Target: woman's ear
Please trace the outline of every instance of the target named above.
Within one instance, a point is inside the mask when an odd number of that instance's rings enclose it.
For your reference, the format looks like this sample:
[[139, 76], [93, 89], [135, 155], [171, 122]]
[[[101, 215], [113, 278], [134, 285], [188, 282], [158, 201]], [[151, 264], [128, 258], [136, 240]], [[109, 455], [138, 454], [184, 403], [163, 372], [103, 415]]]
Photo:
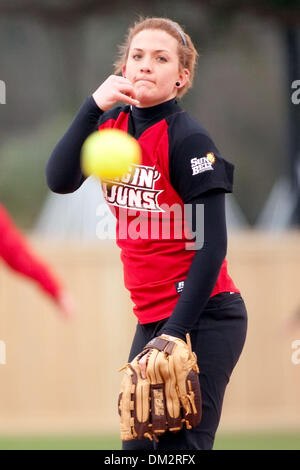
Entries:
[[180, 84], [181, 85], [180, 88], [184, 86], [189, 80], [190, 76], [190, 73], [188, 69], [186, 68], [180, 71], [178, 76]]
[[126, 65], [123, 65], [122, 68], [122, 75], [125, 79], [126, 77]]

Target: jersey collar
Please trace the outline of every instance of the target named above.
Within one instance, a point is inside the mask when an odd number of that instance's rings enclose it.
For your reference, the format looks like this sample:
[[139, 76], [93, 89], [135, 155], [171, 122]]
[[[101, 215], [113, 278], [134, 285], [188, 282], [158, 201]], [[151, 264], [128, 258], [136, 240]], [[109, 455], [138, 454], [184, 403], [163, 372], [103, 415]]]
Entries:
[[151, 107], [143, 108], [139, 108], [131, 105], [131, 111], [133, 118], [142, 119], [154, 119], [159, 116], [164, 117], [177, 111], [180, 111], [181, 109], [178, 104], [176, 98], [167, 101]]

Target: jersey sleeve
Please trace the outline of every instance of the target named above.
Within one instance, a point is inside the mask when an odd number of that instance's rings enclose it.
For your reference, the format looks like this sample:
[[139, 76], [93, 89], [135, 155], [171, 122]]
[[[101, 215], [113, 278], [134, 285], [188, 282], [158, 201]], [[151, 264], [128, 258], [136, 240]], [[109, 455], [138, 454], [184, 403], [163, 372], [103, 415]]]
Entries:
[[62, 285], [54, 276], [46, 264], [41, 261], [32, 251], [23, 235], [14, 224], [6, 210], [0, 204], [0, 258], [2, 258], [10, 268], [26, 277], [36, 281], [46, 293], [55, 299], [57, 299], [62, 289]]
[[180, 144], [176, 146], [173, 152], [170, 168], [170, 173], [171, 183], [182, 199], [184, 203], [211, 190], [220, 190], [226, 193], [231, 193], [233, 190], [233, 183], [234, 165], [223, 158], [215, 145], [209, 136], [203, 133], [196, 133], [185, 138]]

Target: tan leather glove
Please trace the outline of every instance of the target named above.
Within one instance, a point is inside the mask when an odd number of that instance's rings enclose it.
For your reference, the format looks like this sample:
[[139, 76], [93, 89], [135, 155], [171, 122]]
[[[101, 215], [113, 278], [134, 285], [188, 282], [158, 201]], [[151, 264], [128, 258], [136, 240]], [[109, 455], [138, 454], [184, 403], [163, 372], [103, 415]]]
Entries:
[[[199, 371], [196, 354], [192, 350], [190, 336], [187, 334], [187, 342], [164, 334], [155, 338], [148, 343], [140, 354], [135, 357], [132, 362], [120, 369], [126, 371], [122, 381], [118, 404], [120, 419], [121, 439], [125, 441], [135, 439], [149, 438], [158, 440], [158, 436], [167, 431], [178, 432], [185, 424], [188, 429], [196, 426], [200, 423], [202, 414], [202, 404], [199, 377]], [[139, 363], [140, 358], [146, 354], [148, 360], [146, 372], [146, 378], [142, 378]]]

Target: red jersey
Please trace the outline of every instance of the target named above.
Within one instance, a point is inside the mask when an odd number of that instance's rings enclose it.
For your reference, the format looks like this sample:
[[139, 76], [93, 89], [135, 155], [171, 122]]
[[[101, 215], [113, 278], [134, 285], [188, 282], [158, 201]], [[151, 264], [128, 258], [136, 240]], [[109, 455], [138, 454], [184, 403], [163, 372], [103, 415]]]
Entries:
[[[154, 107], [142, 109], [134, 108], [137, 115], [132, 119], [130, 106], [118, 107], [103, 113], [99, 121], [98, 129], [117, 128], [133, 135], [138, 141], [142, 150], [142, 160], [140, 165], [132, 165], [130, 172], [119, 179], [109, 180], [102, 180], [102, 187], [105, 198], [117, 220], [116, 234], [124, 269], [125, 287], [129, 290], [134, 306], [134, 312], [141, 324], [158, 321], [171, 315], [180, 295], [180, 286], [183, 286], [195, 253], [195, 237], [191, 240], [192, 234], [186, 222], [185, 214], [188, 202], [192, 198], [209, 190], [218, 188], [226, 192], [232, 192], [234, 166], [220, 155], [207, 133], [200, 124], [180, 108], [175, 99]], [[240, 292], [229, 275], [227, 269], [227, 261], [225, 258], [211, 296], [227, 291]], [[195, 148], [191, 154], [190, 140], [195, 140]], [[138, 132], [134, 127], [134, 121], [139, 123]]]

